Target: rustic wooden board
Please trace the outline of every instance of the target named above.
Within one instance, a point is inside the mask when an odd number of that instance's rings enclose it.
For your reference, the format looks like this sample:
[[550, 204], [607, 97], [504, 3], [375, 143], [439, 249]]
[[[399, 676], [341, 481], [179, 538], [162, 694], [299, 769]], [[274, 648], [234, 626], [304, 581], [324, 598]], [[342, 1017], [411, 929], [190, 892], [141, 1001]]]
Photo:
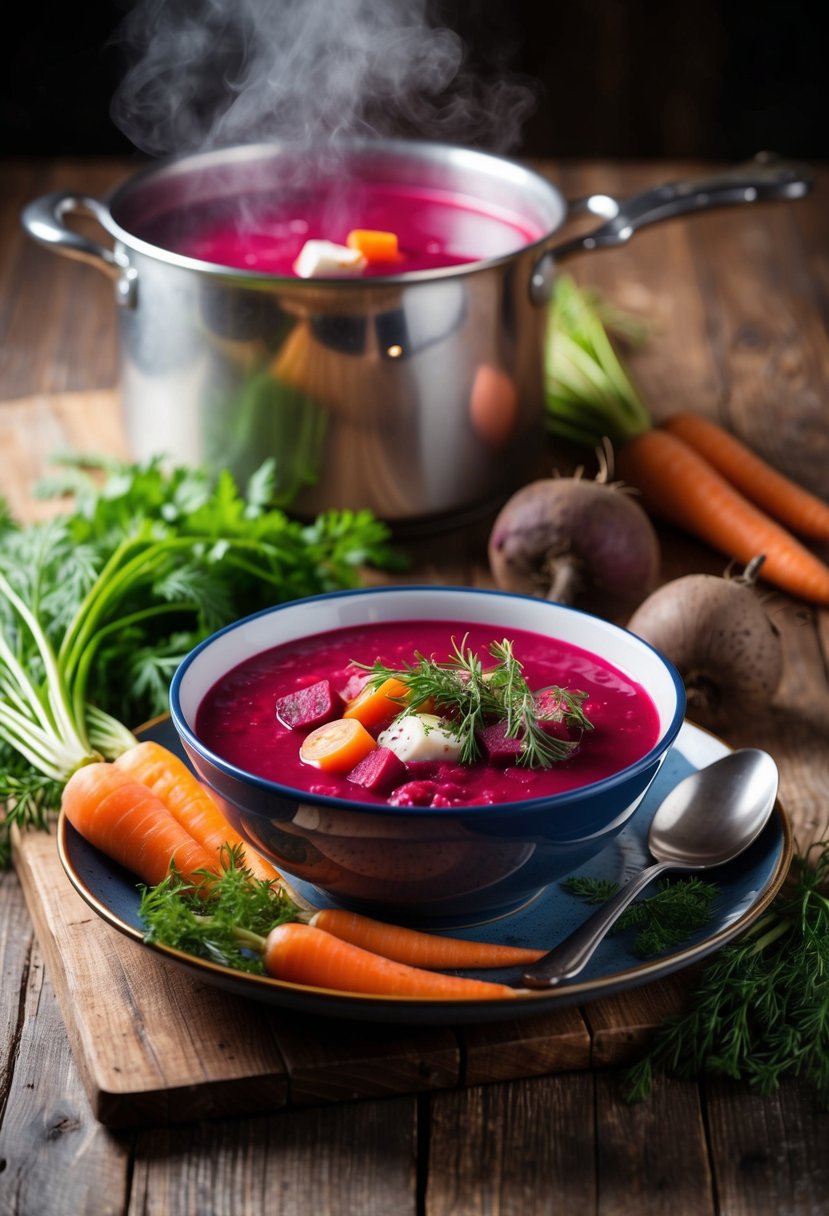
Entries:
[[[53, 835], [29, 833], [16, 841], [15, 864], [93, 1113], [107, 1127], [141, 1126], [441, 1090], [588, 1068], [596, 1054], [603, 1065], [615, 1062], [677, 1003], [677, 987], [656, 985], [600, 1004], [596, 1050], [588, 1023], [577, 1008], [528, 1019], [460, 1029], [379, 1027], [303, 1017], [229, 995], [158, 959], [99, 920], [75, 892], [61, 868]], [[32, 485], [47, 471], [52, 455], [65, 450], [126, 453], [114, 392], [93, 392], [38, 396], [0, 405], [0, 460], [4, 469], [3, 491], [18, 518], [31, 519], [55, 512], [57, 504], [32, 501]], [[441, 566], [423, 566], [422, 576], [448, 582], [446, 560], [452, 561], [456, 581], [473, 582], [481, 576], [469, 561], [467, 544], [446, 542]]]

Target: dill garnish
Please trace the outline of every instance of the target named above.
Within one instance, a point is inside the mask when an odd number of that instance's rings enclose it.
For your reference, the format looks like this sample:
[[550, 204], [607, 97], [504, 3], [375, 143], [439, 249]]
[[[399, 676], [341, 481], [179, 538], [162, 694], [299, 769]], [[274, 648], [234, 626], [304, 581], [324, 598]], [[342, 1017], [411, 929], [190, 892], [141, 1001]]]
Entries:
[[[632, 946], [633, 952], [640, 957], [651, 957], [680, 944], [711, 921], [711, 904], [718, 893], [716, 886], [695, 876], [686, 878], [660, 881], [657, 894], [637, 900], [621, 914], [611, 932], [618, 933], [633, 929], [637, 930]], [[592, 904], [605, 903], [620, 887], [612, 880], [574, 875], [563, 884], [568, 891]]]
[[[542, 711], [523, 674], [523, 665], [514, 655], [512, 642], [506, 639], [490, 644], [489, 653], [496, 665], [485, 667], [481, 659], [467, 644], [467, 634], [459, 644], [453, 637], [451, 655], [444, 663], [415, 651], [415, 662], [394, 669], [378, 661], [369, 667], [371, 682], [377, 687], [392, 676], [407, 685], [408, 697], [400, 717], [415, 713], [428, 704], [440, 715], [447, 718], [461, 744], [459, 760], [467, 765], [478, 759], [482, 750], [477, 734], [489, 723], [504, 721], [507, 737], [522, 742], [517, 762], [530, 767], [550, 767], [553, 763], [566, 759], [578, 745], [579, 739], [564, 739], [544, 729], [542, 722], [551, 715]], [[593, 728], [583, 709], [586, 693], [553, 687], [544, 690], [555, 706], [555, 720], [579, 735]]]
[[764, 1096], [775, 1091], [784, 1075], [799, 1078], [814, 1088], [820, 1108], [829, 1109], [829, 842], [821, 842], [793, 860], [789, 882], [770, 907], [739, 939], [725, 946], [703, 973], [689, 1009], [660, 1026], [649, 1052], [626, 1073], [626, 1099], [635, 1103], [648, 1095], [659, 1072], [686, 1079], [708, 1073], [745, 1081]]

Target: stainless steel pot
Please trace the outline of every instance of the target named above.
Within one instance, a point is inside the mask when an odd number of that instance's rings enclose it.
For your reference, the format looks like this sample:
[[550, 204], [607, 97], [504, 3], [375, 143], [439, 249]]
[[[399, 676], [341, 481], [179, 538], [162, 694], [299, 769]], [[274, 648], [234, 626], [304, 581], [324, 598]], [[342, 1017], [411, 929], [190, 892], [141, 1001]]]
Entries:
[[[302, 280], [225, 267], [175, 253], [151, 235], [163, 217], [186, 226], [193, 210], [261, 200], [308, 170], [308, 151], [281, 144], [240, 146], [154, 165], [123, 183], [105, 202], [65, 191], [42, 196], [24, 209], [23, 225], [33, 238], [69, 256], [88, 260], [113, 278], [120, 325], [120, 386], [128, 438], [137, 459], [163, 455], [177, 462], [229, 468], [241, 482], [267, 457], [275, 457], [283, 503], [301, 517], [329, 508], [368, 508], [394, 525], [451, 523], [497, 504], [536, 469], [544, 418], [544, 348], [546, 311], [558, 262], [569, 254], [623, 243], [644, 225], [716, 206], [803, 196], [811, 183], [804, 169], [764, 157], [703, 180], [663, 185], [620, 202], [603, 194], [569, 204], [549, 181], [515, 162], [469, 149], [425, 142], [371, 140], [338, 146], [335, 163], [314, 162], [319, 182], [362, 180], [438, 189], [498, 212], [519, 216], [539, 238], [462, 266], [379, 278]], [[91, 214], [115, 241], [111, 249], [68, 228], [66, 217], [79, 212]], [[563, 241], [556, 236], [568, 216], [585, 209], [605, 219], [594, 231]]]

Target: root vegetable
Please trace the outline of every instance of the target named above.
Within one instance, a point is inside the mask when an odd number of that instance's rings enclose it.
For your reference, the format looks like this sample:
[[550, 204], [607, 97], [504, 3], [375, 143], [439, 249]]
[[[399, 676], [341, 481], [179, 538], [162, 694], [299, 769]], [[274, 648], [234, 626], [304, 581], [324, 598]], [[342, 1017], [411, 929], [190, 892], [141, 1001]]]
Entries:
[[713, 729], [728, 724], [735, 715], [767, 708], [781, 680], [783, 659], [779, 633], [767, 614], [754, 584], [764, 559], [759, 555], [737, 577], [691, 574], [666, 583], [645, 600], [628, 621], [628, 628], [664, 654], [676, 667], [686, 687], [689, 718]]
[[638, 605], [655, 587], [660, 561], [659, 542], [653, 525], [641, 505], [621, 487], [609, 481], [605, 465], [595, 480], [585, 480], [579, 475], [541, 479], [524, 486], [511, 497], [498, 514], [490, 534], [488, 552], [491, 574], [500, 589], [543, 597], [556, 602], [582, 607], [609, 618], [622, 617]]

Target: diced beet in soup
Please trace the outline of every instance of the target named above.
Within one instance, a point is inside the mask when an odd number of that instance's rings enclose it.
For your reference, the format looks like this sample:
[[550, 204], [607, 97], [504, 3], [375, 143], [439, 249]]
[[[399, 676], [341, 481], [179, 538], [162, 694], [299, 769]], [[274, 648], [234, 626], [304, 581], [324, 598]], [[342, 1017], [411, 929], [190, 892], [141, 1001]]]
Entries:
[[378, 661], [399, 671], [416, 664], [417, 653], [445, 664], [456, 642], [479, 655], [484, 666], [491, 665], [490, 646], [508, 632], [459, 622], [407, 621], [346, 628], [276, 646], [245, 661], [225, 675], [209, 690], [197, 712], [196, 733], [213, 753], [241, 769], [294, 788], [366, 803], [397, 803], [438, 806], [481, 805], [536, 798], [571, 790], [610, 776], [645, 755], [659, 739], [658, 713], [649, 695], [637, 682], [598, 656], [570, 644], [522, 630], [508, 631], [514, 655], [523, 666], [523, 676], [532, 690], [556, 686], [586, 694], [583, 710], [594, 728], [585, 734], [571, 756], [548, 767], [530, 767], [510, 762], [501, 746], [491, 763], [485, 755], [468, 766], [440, 759], [384, 767], [384, 778], [393, 771], [394, 781], [357, 783], [346, 773], [326, 772], [301, 762], [299, 751], [305, 731], [291, 728], [277, 712], [276, 706], [325, 680], [335, 695], [354, 695], [355, 672]]

